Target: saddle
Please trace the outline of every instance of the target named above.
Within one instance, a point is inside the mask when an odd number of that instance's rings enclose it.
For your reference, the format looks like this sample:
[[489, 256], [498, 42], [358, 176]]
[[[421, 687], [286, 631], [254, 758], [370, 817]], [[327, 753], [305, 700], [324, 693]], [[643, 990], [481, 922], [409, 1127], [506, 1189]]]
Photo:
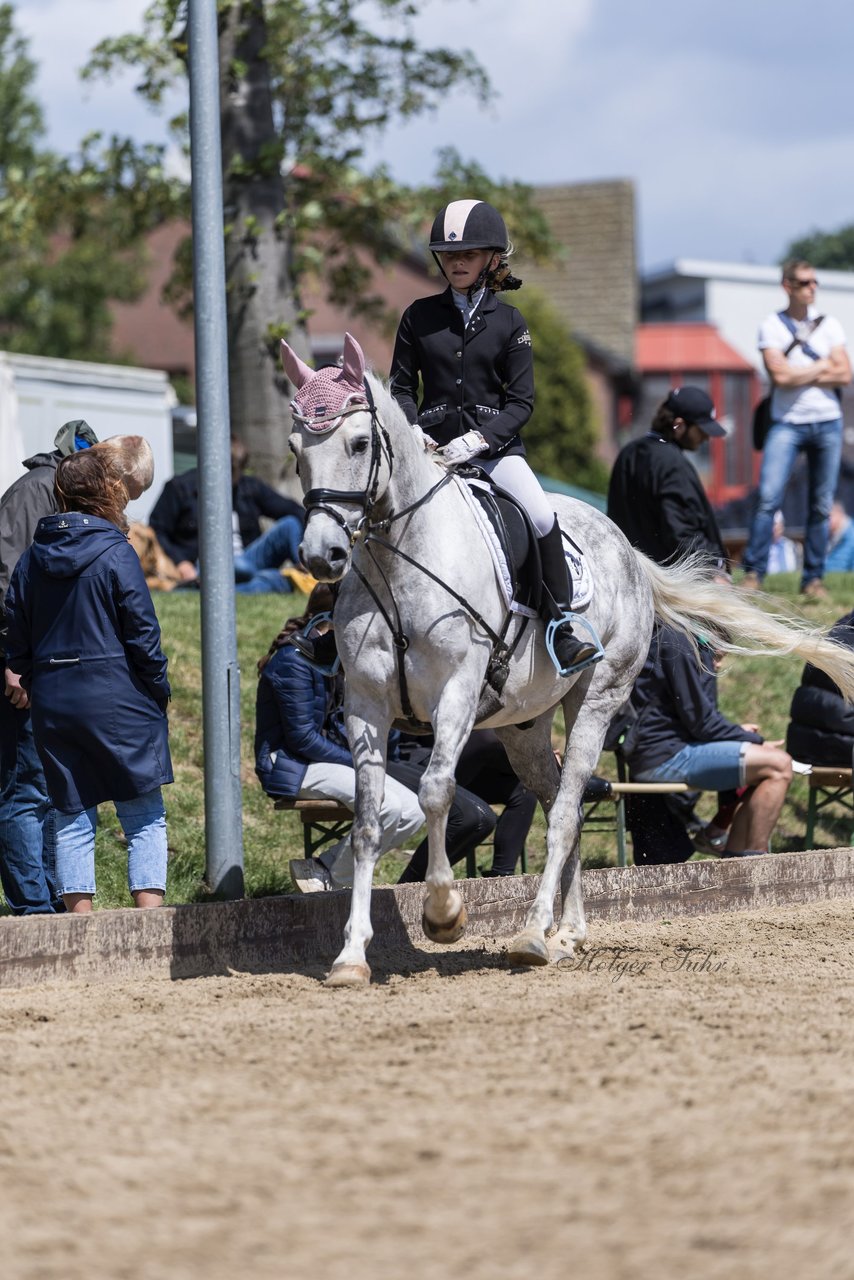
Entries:
[[[542, 598], [542, 571], [537, 533], [527, 513], [514, 496], [495, 485], [489, 476], [473, 463], [456, 468], [456, 473], [465, 483], [465, 493], [476, 501], [472, 504], [493, 557], [495, 567], [510, 610], [528, 617], [538, 617]], [[572, 584], [573, 610], [577, 612], [588, 606], [593, 594], [593, 584], [582, 549], [562, 530], [565, 557]]]

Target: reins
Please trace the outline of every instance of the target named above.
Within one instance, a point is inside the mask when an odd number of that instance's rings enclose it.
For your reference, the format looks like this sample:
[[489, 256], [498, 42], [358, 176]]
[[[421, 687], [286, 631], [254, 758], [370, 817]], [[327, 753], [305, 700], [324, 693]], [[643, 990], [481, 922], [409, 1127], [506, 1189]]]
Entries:
[[[457, 602], [491, 640], [493, 649], [486, 677], [499, 693], [506, 680], [510, 659], [521, 637], [522, 627], [510, 647], [504, 642], [512, 615], [507, 611], [500, 633], [496, 632], [468, 600], [429, 569], [385, 537], [394, 523], [418, 510], [455, 477], [450, 469], [418, 499], [401, 510], [377, 520], [372, 519], [372, 512], [377, 500], [381, 464], [384, 455], [388, 462], [390, 479], [393, 472], [394, 452], [388, 432], [379, 419], [371, 388], [366, 380], [364, 384], [371, 421], [371, 458], [368, 479], [364, 490], [312, 489], [304, 495], [303, 504], [308, 514], [317, 509], [330, 516], [348, 532], [351, 548], [360, 539], [386, 588], [394, 617], [383, 603], [377, 592], [357, 565], [351, 562], [351, 568], [370, 596], [390, 630], [397, 655], [398, 682], [402, 709], [407, 720], [412, 726], [427, 727], [414, 714], [406, 682], [404, 655], [411, 643], [404, 630], [391, 585], [371, 546], [373, 542], [399, 557], [438, 585]], [[344, 517], [331, 506], [332, 502], [357, 504], [364, 512], [355, 530], [350, 529]], [[338, 417], [342, 418], [363, 410], [362, 406], [354, 406]]]

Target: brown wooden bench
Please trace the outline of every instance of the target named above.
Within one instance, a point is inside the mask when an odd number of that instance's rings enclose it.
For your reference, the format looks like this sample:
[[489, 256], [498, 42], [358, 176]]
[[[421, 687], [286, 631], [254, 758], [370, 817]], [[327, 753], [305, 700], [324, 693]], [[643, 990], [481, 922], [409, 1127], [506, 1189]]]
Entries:
[[281, 798], [275, 802], [275, 810], [295, 811], [299, 814], [303, 827], [305, 857], [310, 858], [326, 844], [343, 838], [349, 832], [353, 819], [353, 812], [345, 805], [335, 800], [296, 800]]
[[[294, 800], [281, 798], [275, 802], [275, 810], [294, 811], [299, 814], [303, 827], [305, 857], [310, 858], [326, 844], [342, 838], [350, 830], [354, 814], [348, 807], [335, 800]], [[467, 876], [474, 879], [477, 875], [476, 851], [472, 849], [466, 856]], [[523, 846], [521, 861], [521, 872], [527, 872], [527, 854]], [[485, 843], [491, 844], [491, 839]]]
[[[809, 791], [805, 840], [806, 849], [812, 849], [814, 844], [816, 819], [819, 812], [832, 804], [840, 805], [854, 815], [854, 794], [852, 794], [852, 770], [848, 768], [837, 768], [813, 766], [808, 778]], [[854, 844], [854, 832], [850, 838]]]

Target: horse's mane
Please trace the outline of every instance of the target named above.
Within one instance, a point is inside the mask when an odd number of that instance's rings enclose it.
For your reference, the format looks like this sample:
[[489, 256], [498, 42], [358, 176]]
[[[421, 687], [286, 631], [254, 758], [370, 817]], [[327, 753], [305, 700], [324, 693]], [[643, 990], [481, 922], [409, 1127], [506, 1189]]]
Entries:
[[[380, 420], [393, 436], [397, 433], [410, 433], [415, 437], [423, 452], [428, 453], [428, 449], [425, 435], [419, 425], [410, 423], [400, 405], [390, 392], [387, 382], [381, 378], [373, 371], [368, 370], [365, 375], [365, 380], [369, 385]], [[442, 465], [442, 460], [433, 453], [429, 453], [432, 460]]]

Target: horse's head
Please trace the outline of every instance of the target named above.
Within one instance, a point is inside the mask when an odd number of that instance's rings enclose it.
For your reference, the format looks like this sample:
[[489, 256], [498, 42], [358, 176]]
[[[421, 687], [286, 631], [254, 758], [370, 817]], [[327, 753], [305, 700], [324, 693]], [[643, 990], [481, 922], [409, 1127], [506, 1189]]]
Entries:
[[285, 374], [297, 389], [292, 406], [294, 429], [288, 444], [295, 455], [308, 517], [300, 553], [304, 564], [318, 580], [338, 581], [348, 569], [352, 546], [360, 524], [384, 494], [391, 472], [391, 453], [386, 433], [378, 421], [371, 391], [365, 380], [365, 358], [359, 345], [349, 333], [345, 336], [342, 367], [326, 367], [314, 372], [282, 341], [281, 354]]

